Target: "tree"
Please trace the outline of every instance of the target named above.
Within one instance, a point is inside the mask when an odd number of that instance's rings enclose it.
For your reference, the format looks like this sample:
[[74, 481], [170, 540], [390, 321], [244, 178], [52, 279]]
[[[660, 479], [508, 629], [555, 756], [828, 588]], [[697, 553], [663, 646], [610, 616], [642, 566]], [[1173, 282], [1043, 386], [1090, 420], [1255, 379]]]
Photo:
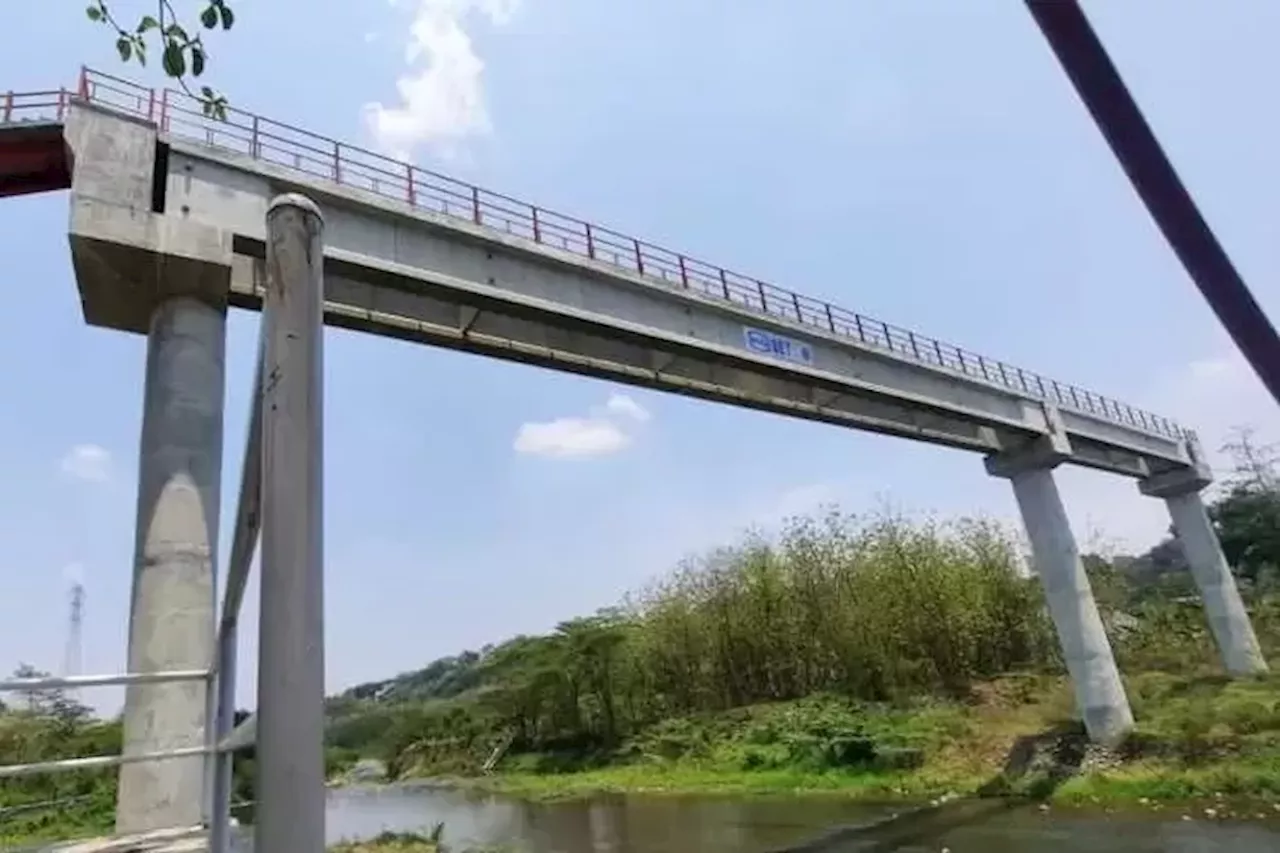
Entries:
[[[20, 692], [27, 710], [30, 714], [54, 719], [61, 730], [71, 731], [91, 715], [91, 710], [61, 689], [32, 687]], [[17, 679], [31, 679], [48, 678], [48, 673], [41, 671], [26, 663], [22, 663], [15, 669], [13, 677]]]
[[1241, 578], [1255, 583], [1266, 573], [1280, 568], [1280, 480], [1276, 473], [1276, 451], [1274, 445], [1259, 445], [1254, 439], [1252, 429], [1239, 427], [1234, 430], [1235, 437], [1222, 448], [1232, 456], [1233, 470], [1227, 482], [1227, 491], [1210, 505], [1209, 513], [1219, 537], [1225, 557]]
[[1232, 459], [1232, 472], [1227, 482], [1231, 486], [1245, 485], [1256, 491], [1280, 492], [1280, 482], [1277, 478], [1277, 444], [1259, 444], [1254, 440], [1255, 431], [1252, 427], [1238, 426], [1232, 429], [1232, 439], [1223, 444], [1222, 451], [1228, 453]]
[[[187, 83], [188, 77], [195, 79], [203, 75], [209, 56], [201, 34], [190, 36], [188, 28], [178, 23], [178, 17], [170, 0], [157, 0], [155, 15], [143, 15], [135, 26], [127, 28], [116, 18], [104, 0], [93, 0], [86, 8], [86, 15], [92, 21], [102, 23], [115, 31], [116, 47], [122, 61], [126, 63], [135, 60], [142, 66], [146, 65], [150, 37], [154, 34], [161, 43], [162, 68], [167, 76], [176, 80], [186, 93], [200, 102], [205, 115], [225, 120], [227, 99], [206, 85], [201, 86], [199, 94], [192, 92]], [[199, 24], [206, 30], [230, 30], [236, 21], [229, 0], [209, 0], [199, 16]]]

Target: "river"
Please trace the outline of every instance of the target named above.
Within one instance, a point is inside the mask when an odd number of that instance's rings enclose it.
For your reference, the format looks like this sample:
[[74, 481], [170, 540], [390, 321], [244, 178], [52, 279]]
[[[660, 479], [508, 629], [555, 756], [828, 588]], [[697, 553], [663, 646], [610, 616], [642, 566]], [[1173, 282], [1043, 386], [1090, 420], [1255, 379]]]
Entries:
[[1051, 853], [1191, 853], [1222, 850], [1245, 853], [1280, 850], [1280, 813], [1273, 811], [1263, 820], [1240, 821], [1208, 819], [1201, 813], [1187, 821], [1180, 810], [1123, 815], [1083, 814], [1021, 806], [1014, 808], [993, 800], [962, 802], [892, 820], [890, 808], [855, 804], [824, 797], [694, 797], [611, 795], [580, 800], [539, 803], [474, 792], [425, 786], [331, 789], [326, 823], [330, 842], [370, 837], [384, 830], [423, 831], [442, 821], [445, 840], [455, 852], [479, 845], [507, 845], [502, 849], [527, 853], [762, 853], [790, 849], [813, 853], [853, 853], [857, 851], [904, 851], [1008, 853], [1027, 851]]

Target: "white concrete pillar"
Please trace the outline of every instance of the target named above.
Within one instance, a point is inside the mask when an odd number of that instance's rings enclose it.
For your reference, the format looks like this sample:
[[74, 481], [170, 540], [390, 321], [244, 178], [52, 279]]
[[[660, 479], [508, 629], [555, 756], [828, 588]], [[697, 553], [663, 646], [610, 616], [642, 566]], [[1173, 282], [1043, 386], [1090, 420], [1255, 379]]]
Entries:
[[1236, 584], [1198, 491], [1191, 491], [1164, 497], [1173, 525], [1176, 538], [1182, 549], [1202, 598], [1209, 624], [1227, 671], [1235, 675], [1246, 675], [1267, 672], [1268, 666], [1262, 653]]
[[273, 199], [266, 216], [268, 283], [263, 308], [264, 333], [262, 406], [260, 608], [256, 766], [254, 850], [287, 853], [322, 853], [325, 847], [323, 524], [323, 219], [317, 206], [304, 196], [289, 194]]
[[1031, 544], [1035, 565], [1043, 587], [1075, 693], [1076, 703], [1091, 740], [1103, 743], [1114, 743], [1133, 727], [1133, 717], [1070, 525], [1050, 468], [1036, 467], [1008, 473]]
[[[190, 296], [175, 296], [161, 301], [153, 311], [148, 339], [128, 657], [130, 672], [206, 669], [210, 666], [214, 640], [216, 542], [218, 538], [224, 391], [225, 310]], [[116, 831], [131, 834], [164, 827], [197, 825], [201, 820], [204, 782], [202, 757], [129, 764], [120, 769]], [[206, 681], [129, 687], [124, 713], [124, 754], [132, 754], [203, 745], [206, 713]]]

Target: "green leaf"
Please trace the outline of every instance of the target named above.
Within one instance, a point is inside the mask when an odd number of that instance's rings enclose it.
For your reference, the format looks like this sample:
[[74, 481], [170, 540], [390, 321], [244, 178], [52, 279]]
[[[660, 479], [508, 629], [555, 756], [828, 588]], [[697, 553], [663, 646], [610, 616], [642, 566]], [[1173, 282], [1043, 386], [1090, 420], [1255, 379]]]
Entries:
[[122, 36], [117, 41], [116, 46], [122, 62], [128, 62], [132, 54], [132, 42], [127, 38]]
[[185, 44], [191, 41], [185, 29], [176, 23], [172, 23], [165, 29], [165, 35], [171, 39], [176, 39]]
[[142, 34], [152, 29], [159, 29], [159, 23], [155, 17], [147, 15], [147, 16], [143, 17], [137, 28], [137, 33]]
[[182, 47], [176, 40], [169, 40], [166, 45], [163, 57], [163, 67], [166, 74], [171, 77], [179, 78], [185, 75], [186, 63]]
[[232, 9], [224, 4], [220, 4], [219, 9], [223, 30], [228, 30], [232, 28], [235, 19]]
[[102, 21], [102, 13], [100, 8], [95, 5], [91, 5], [86, 8], [86, 16], [92, 21]]
[[201, 16], [201, 23], [207, 29], [213, 29], [219, 23], [219, 15], [218, 8], [211, 4], [202, 11]]
[[137, 39], [135, 45], [135, 53], [140, 65], [145, 67], [146, 63], [146, 42], [140, 39]]
[[202, 74], [205, 66], [205, 53], [200, 47], [192, 47], [191, 68], [192, 75], [197, 77]]

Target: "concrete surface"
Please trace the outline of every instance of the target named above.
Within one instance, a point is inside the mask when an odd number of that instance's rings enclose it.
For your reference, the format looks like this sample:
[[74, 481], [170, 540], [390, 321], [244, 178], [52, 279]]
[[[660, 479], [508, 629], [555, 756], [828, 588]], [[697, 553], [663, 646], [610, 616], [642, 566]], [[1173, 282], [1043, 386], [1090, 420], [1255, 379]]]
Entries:
[[[128, 659], [129, 672], [206, 669], [211, 665], [214, 639], [216, 545], [218, 539], [224, 392], [225, 309], [188, 296], [168, 298], [155, 309], [148, 341]], [[202, 757], [124, 765], [120, 770], [117, 832], [124, 833], [200, 823], [204, 771]], [[124, 716], [124, 753], [129, 754], [203, 745], [206, 710], [206, 682], [135, 685], [127, 689]]]
[[1036, 569], [1044, 589], [1048, 606], [1072, 682], [1077, 706], [1092, 741], [1108, 744], [1115, 743], [1133, 727], [1133, 716], [1093, 594], [1051, 470], [1046, 468], [1034, 468], [1011, 474], [1010, 478], [1031, 545]]
[[1268, 668], [1234, 578], [1200, 495], [1201, 491], [1212, 482], [1212, 472], [1197, 441], [1191, 442], [1188, 448], [1194, 464], [1190, 467], [1171, 471], [1139, 481], [1139, 489], [1145, 495], [1163, 499], [1170, 515], [1176, 540], [1180, 545], [1203, 601], [1208, 621], [1226, 670], [1232, 674], [1245, 675], [1266, 672]]
[[1070, 524], [1053, 476], [1053, 469], [1070, 457], [1070, 443], [1056, 407], [1046, 406], [1046, 419], [1053, 428], [1052, 432], [1016, 453], [987, 458], [985, 467], [990, 475], [1010, 479], [1032, 550], [1032, 556], [1073, 685], [1077, 708], [1093, 741], [1113, 744], [1133, 727], [1133, 716]]

